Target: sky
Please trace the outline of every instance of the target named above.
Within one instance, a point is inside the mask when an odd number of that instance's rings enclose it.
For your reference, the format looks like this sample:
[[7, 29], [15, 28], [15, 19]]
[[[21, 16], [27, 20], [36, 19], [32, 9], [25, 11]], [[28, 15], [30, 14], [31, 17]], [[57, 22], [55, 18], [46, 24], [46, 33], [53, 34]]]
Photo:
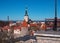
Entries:
[[[54, 0], [0, 0], [0, 20], [7, 20], [7, 16], [9, 16], [10, 20], [23, 20], [24, 18], [25, 12], [25, 8], [28, 7], [28, 14], [30, 19], [35, 20], [43, 20], [47, 18], [54, 18], [54, 13], [55, 15], [54, 10], [55, 10], [54, 7]], [[60, 0], [58, 0], [57, 7], [57, 17], [60, 18]]]

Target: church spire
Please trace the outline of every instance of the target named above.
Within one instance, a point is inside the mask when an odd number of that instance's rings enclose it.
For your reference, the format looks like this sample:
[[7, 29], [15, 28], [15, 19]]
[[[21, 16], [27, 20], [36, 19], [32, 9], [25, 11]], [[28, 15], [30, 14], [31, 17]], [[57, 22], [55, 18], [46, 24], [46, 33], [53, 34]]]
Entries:
[[25, 16], [28, 16], [27, 8], [28, 9], [26, 6], [25, 12]]
[[27, 23], [29, 21], [28, 12], [27, 13], [27, 8], [26, 6], [25, 13], [24, 19]]

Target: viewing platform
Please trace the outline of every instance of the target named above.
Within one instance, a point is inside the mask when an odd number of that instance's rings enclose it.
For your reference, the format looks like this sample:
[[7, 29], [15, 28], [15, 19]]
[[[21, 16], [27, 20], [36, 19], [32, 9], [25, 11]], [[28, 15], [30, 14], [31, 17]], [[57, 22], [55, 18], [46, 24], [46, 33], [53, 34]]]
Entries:
[[60, 43], [60, 31], [37, 31], [39, 32], [35, 32], [34, 34], [36, 37], [37, 43], [41, 43], [39, 42], [44, 43]]

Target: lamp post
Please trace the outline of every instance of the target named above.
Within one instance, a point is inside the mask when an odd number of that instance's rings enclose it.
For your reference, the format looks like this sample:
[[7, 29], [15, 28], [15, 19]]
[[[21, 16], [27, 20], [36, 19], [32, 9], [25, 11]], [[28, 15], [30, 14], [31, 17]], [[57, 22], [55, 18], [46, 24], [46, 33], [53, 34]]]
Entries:
[[54, 23], [53, 30], [56, 31], [57, 31], [57, 0], [55, 0], [55, 14]]

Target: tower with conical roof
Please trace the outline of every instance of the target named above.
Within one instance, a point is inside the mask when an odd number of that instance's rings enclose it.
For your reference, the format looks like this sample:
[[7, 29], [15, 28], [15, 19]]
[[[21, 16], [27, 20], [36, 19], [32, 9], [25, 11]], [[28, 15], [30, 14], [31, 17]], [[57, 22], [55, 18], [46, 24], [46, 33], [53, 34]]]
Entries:
[[27, 10], [27, 6], [25, 10], [24, 20], [27, 22], [28, 22], [29, 18]]

